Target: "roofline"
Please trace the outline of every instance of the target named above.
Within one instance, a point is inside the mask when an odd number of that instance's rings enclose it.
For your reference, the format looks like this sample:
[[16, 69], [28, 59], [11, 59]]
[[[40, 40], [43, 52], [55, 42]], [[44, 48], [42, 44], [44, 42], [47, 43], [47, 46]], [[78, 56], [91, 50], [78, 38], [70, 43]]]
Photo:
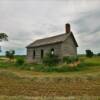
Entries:
[[75, 38], [75, 37], [71, 31], [72, 38], [73, 37], [77, 47], [78, 47], [78, 44]]
[[[38, 39], [34, 41], [27, 46], [26, 47], [26, 48], [30, 47], [31, 44], [39, 40], [42, 40], [51, 38], [59, 36], [66, 34], [64, 33], [57, 35], [44, 38]], [[52, 44], [54, 44], [53, 42]], [[50, 44], [51, 44], [51, 43], [50, 42]], [[34, 45], [34, 47], [35, 47], [35, 46]]]
[[[49, 39], [55, 37], [66, 34], [67, 33], [62, 33], [64, 34], [61, 34], [49, 37], [40, 39], [38, 39], [31, 43], [27, 46], [25, 47], [27, 48], [31, 48], [44, 46], [52, 44], [55, 44], [63, 42], [65, 40], [56, 42], [51, 43], [43, 44], [35, 46], [31, 46], [31, 44], [39, 40]], [[78, 47], [78, 44], [72, 32], [70, 32], [69, 37], [71, 34], [75, 43], [76, 47]]]
[[58, 41], [60, 42], [49, 43], [41, 45], [33, 46], [28, 46], [25, 48], [32, 48], [44, 46], [49, 45], [61, 43], [64, 41]]

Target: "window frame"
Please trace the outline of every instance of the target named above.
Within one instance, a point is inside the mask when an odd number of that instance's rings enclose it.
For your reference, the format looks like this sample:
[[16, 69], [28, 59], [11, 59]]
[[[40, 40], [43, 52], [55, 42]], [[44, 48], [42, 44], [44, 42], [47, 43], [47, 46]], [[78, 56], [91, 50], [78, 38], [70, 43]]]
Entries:
[[36, 57], [36, 52], [37, 51], [33, 50], [33, 59], [37, 58]]
[[44, 51], [45, 50], [41, 49], [41, 59], [43, 59], [44, 55]]

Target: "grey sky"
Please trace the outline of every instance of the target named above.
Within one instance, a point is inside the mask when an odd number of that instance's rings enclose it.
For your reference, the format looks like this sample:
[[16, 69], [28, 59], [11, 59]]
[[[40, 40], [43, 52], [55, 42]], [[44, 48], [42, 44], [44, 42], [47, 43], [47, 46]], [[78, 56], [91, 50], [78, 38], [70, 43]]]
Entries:
[[69, 23], [71, 24], [73, 32], [79, 45], [78, 52], [79, 53], [84, 53], [84, 50], [87, 49], [91, 49], [95, 52], [100, 52], [100, 6], [100, 0], [0, 0], [0, 32], [5, 32], [8, 34], [9, 38], [9, 42], [5, 42], [1, 43], [1, 44], [5, 50], [12, 49], [14, 49], [18, 51], [18, 52], [25, 53], [25, 47], [31, 42], [39, 38], [48, 37], [46, 36], [51, 36], [59, 34], [64, 33], [64, 24], [68, 22]]

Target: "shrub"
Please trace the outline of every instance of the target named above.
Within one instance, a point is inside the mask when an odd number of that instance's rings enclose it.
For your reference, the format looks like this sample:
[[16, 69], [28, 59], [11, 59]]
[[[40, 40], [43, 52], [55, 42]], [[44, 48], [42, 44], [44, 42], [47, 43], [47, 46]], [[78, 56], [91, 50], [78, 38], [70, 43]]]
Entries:
[[15, 51], [13, 50], [9, 50], [11, 51], [6, 51], [6, 57], [10, 59], [10, 60], [13, 59], [14, 59], [14, 57]]
[[79, 60], [80, 59], [76, 56], [67, 56], [63, 58], [63, 62], [68, 64], [73, 63]]
[[86, 50], [86, 56], [89, 57], [93, 57], [94, 54], [93, 53], [91, 50]]
[[98, 53], [97, 56], [100, 56], [100, 53]]
[[55, 66], [49, 67], [51, 66], [40, 66], [40, 65], [34, 68], [35, 71], [46, 72], [65, 72], [76, 71], [77, 68], [71, 68], [67, 66], [63, 66], [59, 67]]
[[23, 65], [25, 62], [26, 61], [22, 58], [18, 58], [16, 61], [16, 64], [19, 65]]
[[60, 60], [57, 55], [49, 53], [43, 58], [43, 64], [47, 65], [48, 66], [54, 66], [58, 64]]

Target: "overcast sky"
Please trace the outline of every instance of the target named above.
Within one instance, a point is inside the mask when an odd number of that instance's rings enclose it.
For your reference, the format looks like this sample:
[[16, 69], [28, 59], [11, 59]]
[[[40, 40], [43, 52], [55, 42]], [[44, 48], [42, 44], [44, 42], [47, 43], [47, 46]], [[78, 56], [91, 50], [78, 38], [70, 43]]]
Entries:
[[20, 54], [24, 54], [26, 53], [26, 49], [25, 48], [28, 44], [37, 39], [46, 37], [56, 35], [63, 33], [64, 33], [65, 29], [64, 28], [65, 23], [70, 23], [71, 25], [71, 29], [79, 45], [78, 49], [78, 53], [85, 53], [86, 48], [87, 49], [90, 49], [94, 51], [96, 53], [100, 52], [100, 0], [0, 0], [0, 32], [4, 32], [8, 34], [9, 38], [9, 41], [0, 43], [1, 44], [3, 49], [6, 50], [12, 49], [16, 50], [16, 52]]

